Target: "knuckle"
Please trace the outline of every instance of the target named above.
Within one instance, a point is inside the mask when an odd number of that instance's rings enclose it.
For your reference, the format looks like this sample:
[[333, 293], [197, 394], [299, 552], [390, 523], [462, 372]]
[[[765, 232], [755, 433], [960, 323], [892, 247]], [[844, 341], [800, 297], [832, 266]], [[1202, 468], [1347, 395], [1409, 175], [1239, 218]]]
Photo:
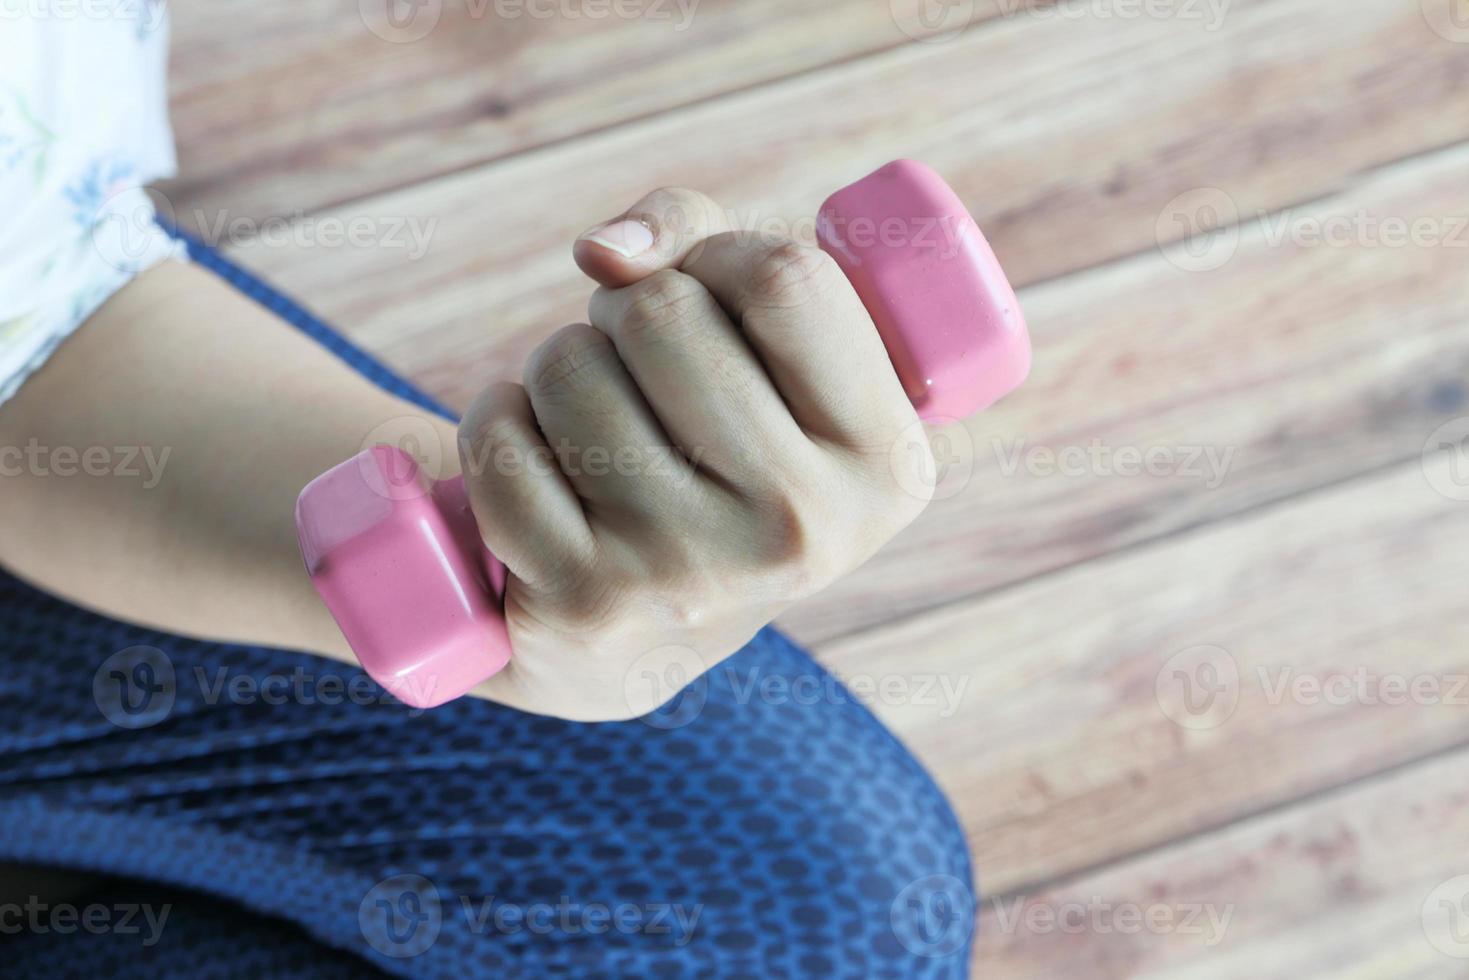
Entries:
[[526, 441], [526, 434], [518, 420], [510, 417], [491, 417], [481, 420], [475, 431], [478, 444], [488, 449], [497, 449], [505, 446], [518, 447]]
[[488, 467], [488, 461], [507, 446], [523, 452], [532, 442], [524, 417], [516, 410], [516, 404], [525, 402], [525, 394], [519, 385], [504, 382], [491, 385], [473, 402], [460, 421], [455, 435], [462, 468], [466, 476], [483, 476]]
[[695, 198], [694, 192], [681, 187], [669, 186], [662, 186], [651, 192], [637, 209], [639, 216], [655, 224], [655, 231], [679, 232], [687, 226], [690, 216], [689, 210], [690, 204]]
[[561, 329], [534, 351], [526, 363], [523, 380], [528, 388], [543, 393], [564, 386], [589, 369], [605, 364], [613, 354], [612, 346], [605, 336], [594, 328], [586, 325], [572, 325]]
[[802, 492], [784, 492], [761, 504], [759, 510], [760, 538], [764, 544], [763, 564], [767, 573], [769, 588], [787, 601], [794, 601], [821, 591], [839, 576], [832, 530], [836, 525], [829, 506], [822, 505], [823, 494]]
[[467, 477], [482, 477], [493, 470], [492, 463], [498, 463], [503, 453], [512, 451], [518, 454], [524, 450], [528, 441], [519, 420], [503, 415], [487, 415], [470, 420], [461, 425], [459, 433], [459, 444], [461, 463]]
[[458, 425], [458, 435], [460, 443], [491, 448], [523, 441], [525, 436], [520, 419], [505, 407], [482, 397], [474, 403]]
[[670, 270], [662, 270], [629, 287], [625, 311], [614, 328], [623, 338], [637, 340], [666, 339], [684, 329], [705, 310], [706, 294], [702, 286], [692, 277]]
[[884, 527], [892, 523], [905, 527], [934, 498], [940, 468], [926, 426], [915, 418], [910, 423], [900, 418], [891, 421], [877, 420], [865, 425], [851, 423], [838, 455], [866, 502], [869, 515], [883, 518], [873, 526]]
[[719, 209], [712, 200], [702, 193], [688, 188], [664, 185], [651, 192], [635, 210], [638, 217], [651, 225], [658, 236], [674, 242], [683, 242], [719, 224]]
[[835, 269], [833, 261], [825, 252], [793, 242], [782, 242], [765, 249], [755, 262], [748, 288], [750, 301], [760, 306], [785, 307], [802, 305], [815, 293], [822, 289]]

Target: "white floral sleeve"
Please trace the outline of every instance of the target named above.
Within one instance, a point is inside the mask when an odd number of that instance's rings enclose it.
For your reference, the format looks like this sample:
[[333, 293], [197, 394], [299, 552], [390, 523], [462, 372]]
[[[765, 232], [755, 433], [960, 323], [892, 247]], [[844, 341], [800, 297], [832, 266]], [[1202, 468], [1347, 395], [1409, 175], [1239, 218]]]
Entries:
[[174, 173], [176, 164], [167, 111], [166, 83], [167, 27], [164, 5], [156, 0], [101, 0], [95, 4], [65, 0], [0, 0], [0, 402], [10, 397], [64, 339], [105, 300], [142, 271], [166, 259], [182, 257], [183, 249], [154, 222], [155, 206], [144, 185]]

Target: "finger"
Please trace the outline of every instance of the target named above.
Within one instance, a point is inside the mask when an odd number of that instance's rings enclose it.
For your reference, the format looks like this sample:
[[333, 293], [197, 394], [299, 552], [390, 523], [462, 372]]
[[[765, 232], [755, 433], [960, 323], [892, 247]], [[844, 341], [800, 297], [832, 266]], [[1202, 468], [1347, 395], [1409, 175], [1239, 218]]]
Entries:
[[502, 382], [491, 385], [479, 395], [461, 421], [458, 442], [467, 495], [486, 546], [501, 560], [514, 576], [536, 589], [564, 579], [568, 564], [590, 560], [596, 544], [577, 494], [558, 466], [539, 429], [527, 393], [520, 384]]
[[662, 188], [647, 195], [621, 215], [584, 233], [573, 246], [573, 257], [582, 270], [601, 285], [613, 288], [627, 286], [660, 269], [678, 268], [709, 236], [730, 231], [729, 215], [705, 194], [682, 188]]
[[711, 237], [681, 270], [702, 282], [733, 317], [802, 428], [811, 435], [856, 449], [881, 448], [917, 418], [871, 319], [851, 285], [833, 259], [821, 250], [786, 241], [722, 234]]
[[665, 514], [687, 506], [686, 499], [697, 482], [693, 469], [674, 446], [635, 384], [608, 337], [589, 324], [576, 324], [563, 328], [534, 351], [525, 364], [525, 383], [540, 429], [594, 525], [598, 510], [614, 509], [621, 512]]
[[683, 273], [664, 270], [622, 289], [597, 289], [589, 305], [589, 319], [612, 340], [622, 360], [667, 433], [693, 463], [727, 485], [745, 490], [764, 484], [797, 447], [809, 445], [753, 351], [719, 303], [699, 281]]

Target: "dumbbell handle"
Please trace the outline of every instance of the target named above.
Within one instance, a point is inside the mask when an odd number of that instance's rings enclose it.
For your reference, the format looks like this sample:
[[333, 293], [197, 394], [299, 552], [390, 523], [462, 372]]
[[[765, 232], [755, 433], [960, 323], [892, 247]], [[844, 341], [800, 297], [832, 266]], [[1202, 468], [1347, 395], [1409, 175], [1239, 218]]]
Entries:
[[[317, 478], [303, 490], [296, 507], [298, 536], [308, 573], [366, 671], [399, 699], [417, 707], [431, 707], [460, 696], [504, 667], [512, 654], [502, 610], [507, 569], [483, 545], [461, 478], [432, 482], [400, 448], [375, 445]], [[1030, 365], [1030, 345], [1018, 302], [987, 242], [957, 196], [937, 174], [921, 163], [900, 159], [830, 196], [818, 213], [817, 239], [846, 274], [875, 322], [900, 380], [921, 417], [935, 422], [962, 418], [991, 404], [1024, 381]]]

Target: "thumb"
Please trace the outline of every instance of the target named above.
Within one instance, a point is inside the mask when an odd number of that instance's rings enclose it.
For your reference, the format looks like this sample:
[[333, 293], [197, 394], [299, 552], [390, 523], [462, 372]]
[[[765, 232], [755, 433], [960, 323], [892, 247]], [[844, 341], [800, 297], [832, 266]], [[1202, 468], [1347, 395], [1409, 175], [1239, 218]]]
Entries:
[[573, 258], [583, 272], [604, 287], [619, 288], [632, 284], [659, 270], [679, 268], [708, 237], [731, 230], [731, 219], [727, 212], [703, 193], [681, 188], [662, 188], [647, 195], [621, 215], [584, 232], [573, 245]]

